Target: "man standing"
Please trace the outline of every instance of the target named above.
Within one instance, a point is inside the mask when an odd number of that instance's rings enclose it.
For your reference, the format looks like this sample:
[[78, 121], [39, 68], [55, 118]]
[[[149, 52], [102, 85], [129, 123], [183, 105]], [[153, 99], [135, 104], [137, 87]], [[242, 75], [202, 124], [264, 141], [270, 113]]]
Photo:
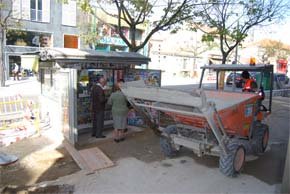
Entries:
[[106, 84], [106, 80], [102, 77], [100, 79], [99, 77], [98, 83], [93, 85], [91, 91], [91, 97], [92, 101], [91, 101], [92, 121], [93, 124], [92, 129], [92, 136], [94, 136], [97, 138], [104, 138], [106, 137], [102, 134], [104, 125], [104, 114], [106, 101], [105, 97], [104, 88]]

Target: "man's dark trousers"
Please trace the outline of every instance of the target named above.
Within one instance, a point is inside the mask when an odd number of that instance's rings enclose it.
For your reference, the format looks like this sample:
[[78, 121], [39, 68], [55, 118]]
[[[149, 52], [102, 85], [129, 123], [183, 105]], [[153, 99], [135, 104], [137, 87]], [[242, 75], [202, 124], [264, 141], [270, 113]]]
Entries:
[[92, 131], [92, 136], [101, 137], [102, 137], [103, 134], [102, 134], [104, 126], [104, 111], [98, 111], [93, 113], [93, 119], [92, 124], [93, 122]]

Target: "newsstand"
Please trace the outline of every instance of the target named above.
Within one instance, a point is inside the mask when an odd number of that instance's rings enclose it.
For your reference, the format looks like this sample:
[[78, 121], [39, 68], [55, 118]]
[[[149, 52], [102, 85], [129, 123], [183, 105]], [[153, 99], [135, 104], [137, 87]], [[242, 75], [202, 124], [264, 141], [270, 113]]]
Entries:
[[[107, 52], [91, 50], [84, 50], [61, 48], [53, 48], [43, 50], [39, 54], [39, 79], [41, 83], [41, 116], [43, 120], [49, 120], [50, 125], [56, 129], [62, 132], [64, 136], [71, 144], [75, 145], [80, 139], [80, 135], [86, 133], [90, 133], [91, 126], [92, 128], [90, 111], [89, 109], [91, 100], [90, 95], [90, 89], [92, 85], [99, 77], [103, 77], [107, 80], [107, 84], [105, 92], [106, 97], [109, 97], [113, 90], [114, 83], [120, 79], [124, 79], [126, 81], [130, 81], [143, 79], [148, 85], [161, 86], [161, 70], [136, 69], [133, 67], [149, 63], [150, 59], [138, 53], [122, 52]], [[105, 127], [112, 125], [111, 107], [107, 106], [105, 113]], [[128, 122], [134, 125], [134, 121], [137, 122], [136, 118], [128, 118]]]

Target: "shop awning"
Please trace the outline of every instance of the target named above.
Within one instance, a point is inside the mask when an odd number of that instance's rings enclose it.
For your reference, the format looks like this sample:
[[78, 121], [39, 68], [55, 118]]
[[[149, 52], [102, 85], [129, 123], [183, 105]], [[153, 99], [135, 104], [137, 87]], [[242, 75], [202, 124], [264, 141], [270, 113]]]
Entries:
[[[84, 63], [88, 64], [89, 63], [95, 63], [109, 65], [135, 65], [148, 64], [150, 58], [144, 56], [138, 53], [130, 52], [115, 52], [113, 51], [109, 52], [103, 51], [87, 50], [83, 50], [63, 48], [50, 48], [52, 49], [47, 49], [40, 51], [39, 55], [41, 61], [53, 61], [62, 62], [58, 64], [64, 64], [68, 65], [69, 64]], [[68, 67], [70, 66], [65, 66]]]

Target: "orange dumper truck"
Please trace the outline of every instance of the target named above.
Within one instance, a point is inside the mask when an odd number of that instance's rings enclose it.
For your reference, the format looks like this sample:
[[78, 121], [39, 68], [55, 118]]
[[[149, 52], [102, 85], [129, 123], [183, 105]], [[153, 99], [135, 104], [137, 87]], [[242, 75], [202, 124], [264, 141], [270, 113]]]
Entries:
[[[221, 172], [227, 176], [233, 177], [239, 174], [245, 162], [245, 156], [252, 154], [259, 155], [265, 152], [269, 138], [269, 129], [268, 125], [264, 123], [264, 119], [271, 113], [272, 99], [273, 75], [273, 65], [210, 65], [201, 67], [202, 73], [199, 88], [191, 91], [184, 91], [146, 86], [139, 82], [128, 82], [121, 87], [122, 91], [136, 111], [137, 110], [147, 121], [151, 122], [151, 126], [158, 126], [158, 119], [152, 114], [152, 110], [162, 112], [173, 120], [174, 124], [157, 128], [160, 132], [160, 143], [162, 152], [169, 157], [176, 155], [181, 148], [186, 148], [190, 149], [199, 156], [207, 155], [211, 155], [219, 157], [219, 167]], [[214, 84], [212, 88], [208, 89], [204, 88], [203, 80], [206, 70], [216, 71], [217, 81], [221, 71], [239, 72], [244, 71], [255, 72], [260, 73], [261, 78], [257, 84], [258, 88], [256, 92], [242, 92], [240, 88], [226, 89], [222, 90], [218, 88], [218, 83]], [[264, 75], [267, 75], [267, 79], [269, 88], [269, 92], [266, 96], [262, 88], [265, 83]]]

